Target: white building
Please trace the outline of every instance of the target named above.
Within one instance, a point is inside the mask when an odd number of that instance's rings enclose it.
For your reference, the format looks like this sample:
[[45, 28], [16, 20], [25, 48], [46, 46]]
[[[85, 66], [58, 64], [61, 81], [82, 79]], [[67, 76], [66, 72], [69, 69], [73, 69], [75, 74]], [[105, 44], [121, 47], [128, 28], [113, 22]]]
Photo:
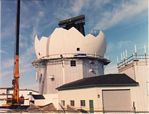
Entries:
[[88, 111], [95, 112], [99, 112], [118, 111], [122, 112], [127, 111], [134, 111], [133, 103], [132, 101], [132, 97], [133, 93], [132, 92], [132, 88], [134, 88], [139, 85], [138, 84], [138, 83], [133, 80], [126, 75], [124, 74], [107, 74], [109, 75], [105, 75], [99, 76], [86, 78], [63, 85], [57, 88], [59, 91], [58, 93], [59, 97], [59, 101], [65, 108], [67, 111], [67, 106], [75, 107], [77, 109], [82, 109]]
[[[11, 104], [12, 95], [13, 93], [13, 89], [11, 88], [0, 88], [0, 107], [6, 106], [10, 104]], [[29, 89], [20, 89], [19, 91], [20, 97], [23, 96], [24, 98], [25, 99], [23, 104], [21, 105], [29, 105], [30, 104], [31, 96], [32, 98], [31, 94], [35, 95], [39, 95], [39, 92]]]
[[7, 103], [6, 100], [10, 98], [12, 98], [12, 93], [11, 95], [9, 91], [13, 89], [11, 88], [0, 88], [0, 106], [1, 106]]
[[[72, 101], [73, 103], [73, 107], [74, 107], [78, 109], [82, 109], [90, 111], [92, 106], [93, 108], [94, 106], [94, 111], [99, 112], [117, 111], [120, 112], [126, 111], [128, 112], [149, 113], [149, 73], [148, 68], [149, 70], [149, 66], [148, 64], [149, 60], [148, 56], [144, 55], [138, 56], [140, 55], [134, 55], [130, 57], [129, 57], [118, 64], [118, 70], [120, 74], [109, 74], [97, 77], [92, 77], [79, 80], [66, 84], [63, 85], [57, 88], [59, 91], [59, 103], [60, 101], [67, 110], [67, 105], [68, 105], [72, 106]], [[81, 102], [85, 102], [85, 105], [81, 106]], [[91, 105], [92, 101], [93, 102], [95, 103]]]
[[[139, 70], [138, 65], [134, 67], [134, 63], [130, 66], [131, 61], [127, 61], [127, 64], [118, 66], [120, 74], [112, 74], [104, 75], [104, 65], [107, 65], [110, 61], [103, 57], [106, 50], [106, 43], [104, 34], [101, 30], [96, 37], [91, 34], [85, 35], [84, 31], [83, 25], [80, 20], [78, 22], [77, 18], [70, 18], [72, 19], [65, 20], [59, 23], [63, 28], [56, 28], [53, 32], [49, 37], [43, 37], [42, 36], [40, 40], [36, 35], [35, 40], [35, 50], [37, 58], [33, 63], [33, 65], [36, 69], [37, 75], [37, 80], [39, 84], [39, 92], [45, 96], [45, 104], [53, 103], [57, 109], [62, 110], [67, 110], [68, 106], [78, 110], [82, 109], [91, 112], [95, 111], [99, 112], [114, 111], [127, 111], [132, 112], [139, 111], [145, 112], [149, 111], [149, 108], [147, 107], [148, 97], [146, 96], [147, 88], [144, 88], [147, 83], [147, 75], [142, 73], [143, 78], [141, 74], [143, 68], [142, 66]], [[128, 69], [135, 69], [135, 75]], [[144, 70], [149, 65], [147, 61]], [[144, 98], [140, 100], [142, 93]], [[77, 26], [76, 23], [82, 25]], [[137, 65], [139, 64], [137, 61]]]
[[137, 55], [137, 53], [133, 55], [128, 58], [123, 60], [123, 61], [118, 64], [118, 69], [119, 73], [124, 73], [128, 75], [130, 77], [137, 82], [139, 82], [139, 86], [136, 88], [132, 89], [133, 93], [133, 97], [132, 97], [136, 111], [149, 111], [149, 59], [147, 55], [146, 54], [142, 55]]

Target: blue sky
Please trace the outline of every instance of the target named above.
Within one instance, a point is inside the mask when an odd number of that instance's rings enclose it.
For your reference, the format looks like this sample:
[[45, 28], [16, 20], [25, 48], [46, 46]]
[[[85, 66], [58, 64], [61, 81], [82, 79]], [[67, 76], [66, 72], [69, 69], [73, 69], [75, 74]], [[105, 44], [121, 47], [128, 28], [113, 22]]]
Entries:
[[[27, 88], [38, 89], [37, 84], [35, 80], [35, 70], [31, 63], [36, 58], [34, 50], [34, 35], [38, 34], [39, 37], [44, 36], [49, 36], [56, 27], [58, 27], [58, 22], [63, 19], [82, 14], [86, 15], [86, 19], [85, 30], [86, 34], [89, 33], [95, 29], [102, 30], [105, 34], [107, 42], [107, 49], [106, 56], [112, 61], [106, 68], [106, 73], [116, 72], [116, 60], [117, 56], [120, 58], [121, 53], [126, 50], [128, 50], [128, 55], [132, 54], [134, 50], [134, 45], [137, 45], [137, 49], [139, 53], [143, 53], [143, 49], [144, 45], [148, 45], [148, 0], [21, 0], [21, 14], [20, 37], [20, 84], [21, 88]], [[0, 53], [1, 57], [0, 64], [0, 87], [11, 86], [11, 82], [13, 75], [13, 71], [15, 36], [16, 0], [1, 0], [1, 41]]]

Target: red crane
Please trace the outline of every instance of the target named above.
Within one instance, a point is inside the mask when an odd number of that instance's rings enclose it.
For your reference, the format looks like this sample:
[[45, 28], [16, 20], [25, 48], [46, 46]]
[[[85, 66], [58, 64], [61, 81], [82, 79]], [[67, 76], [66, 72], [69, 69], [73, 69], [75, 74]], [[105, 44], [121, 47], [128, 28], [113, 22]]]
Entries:
[[19, 41], [20, 27], [20, 0], [17, 0], [17, 8], [16, 23], [16, 42], [15, 53], [14, 68], [14, 77], [13, 78], [15, 79], [12, 80], [13, 90], [12, 100], [12, 104], [20, 104], [19, 91]]

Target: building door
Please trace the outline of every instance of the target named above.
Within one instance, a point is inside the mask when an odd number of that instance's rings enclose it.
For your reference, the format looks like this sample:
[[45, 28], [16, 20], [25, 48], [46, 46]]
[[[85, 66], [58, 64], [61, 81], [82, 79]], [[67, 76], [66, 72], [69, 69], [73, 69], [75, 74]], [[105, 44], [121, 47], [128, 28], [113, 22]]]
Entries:
[[102, 97], [103, 103], [103, 111], [130, 111], [132, 110], [131, 103], [130, 94], [130, 90], [126, 90], [125, 88], [125, 90], [121, 89], [122, 90], [104, 90], [102, 91], [103, 99]]
[[90, 113], [94, 113], [94, 104], [93, 100], [89, 100], [89, 103]]

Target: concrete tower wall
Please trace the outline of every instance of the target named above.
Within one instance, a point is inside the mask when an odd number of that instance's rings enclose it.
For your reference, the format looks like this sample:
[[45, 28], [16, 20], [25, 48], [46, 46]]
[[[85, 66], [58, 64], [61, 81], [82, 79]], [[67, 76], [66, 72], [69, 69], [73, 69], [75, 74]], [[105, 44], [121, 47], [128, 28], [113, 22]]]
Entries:
[[[77, 59], [71, 58], [73, 59], [65, 59], [51, 60], [47, 61], [45, 65], [41, 65], [41, 63], [38, 67], [38, 73], [37, 75], [39, 83], [39, 89], [40, 93], [45, 94], [53, 93], [57, 93], [58, 91], [55, 89], [58, 87], [66, 83], [67, 83], [84, 78], [89, 77], [103, 75], [103, 64], [96, 60], [88, 59]], [[76, 65], [72, 66], [71, 64], [72, 60], [73, 62], [74, 60]]]
[[106, 59], [104, 58], [104, 54], [106, 50], [106, 41], [104, 37], [104, 34], [101, 30], [100, 32], [96, 37], [90, 34], [84, 36], [75, 28], [73, 27], [68, 30], [61, 28], [56, 28], [53, 32], [49, 37], [42, 37], [40, 40], [36, 35], [35, 40], [35, 50], [37, 58], [33, 63], [33, 64], [37, 70], [37, 79], [39, 83], [39, 90], [41, 94], [53, 94], [57, 93], [57, 92], [56, 88], [64, 84], [77, 80], [88, 77], [95, 76], [103, 75], [104, 73], [104, 67], [103, 69], [104, 64], [108, 64]]

